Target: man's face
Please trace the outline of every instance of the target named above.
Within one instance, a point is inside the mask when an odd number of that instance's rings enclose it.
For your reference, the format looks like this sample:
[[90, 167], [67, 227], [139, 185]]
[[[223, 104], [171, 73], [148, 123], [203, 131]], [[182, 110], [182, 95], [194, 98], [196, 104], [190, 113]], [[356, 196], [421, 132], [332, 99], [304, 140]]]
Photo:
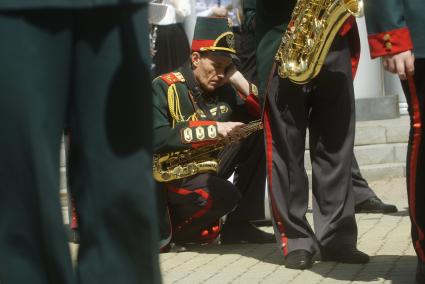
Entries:
[[199, 53], [195, 52], [192, 55], [192, 64], [194, 72], [195, 78], [200, 85], [202, 89], [209, 92], [213, 91], [217, 88], [220, 87], [226, 83], [228, 79], [226, 75], [226, 71], [228, 71], [232, 64], [231, 58], [222, 55], [218, 55], [213, 53], [209, 53], [205, 54], [201, 57]]

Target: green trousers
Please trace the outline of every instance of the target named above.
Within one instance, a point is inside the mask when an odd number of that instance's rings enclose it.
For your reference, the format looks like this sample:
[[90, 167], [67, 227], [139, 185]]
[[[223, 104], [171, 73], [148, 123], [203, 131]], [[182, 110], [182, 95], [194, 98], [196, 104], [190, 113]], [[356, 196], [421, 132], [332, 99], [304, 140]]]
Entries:
[[[128, 5], [122, 6], [75, 10], [57, 9], [44, 10], [0, 11], [0, 266], [0, 284], [77, 283], [103, 284], [148, 283], [159, 283], [158, 242], [151, 162], [152, 152], [152, 128], [150, 67], [146, 5]], [[80, 248], [76, 270], [72, 268], [59, 202], [59, 151], [63, 129], [71, 124], [71, 151], [69, 165], [69, 184], [76, 201], [80, 225]]]

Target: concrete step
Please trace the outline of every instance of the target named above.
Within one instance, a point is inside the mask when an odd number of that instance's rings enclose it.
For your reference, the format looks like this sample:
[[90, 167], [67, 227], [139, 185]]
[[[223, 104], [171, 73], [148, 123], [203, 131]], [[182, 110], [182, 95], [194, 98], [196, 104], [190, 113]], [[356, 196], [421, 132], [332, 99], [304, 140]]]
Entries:
[[360, 166], [361, 171], [362, 175], [367, 181], [371, 181], [387, 179], [393, 178], [404, 177], [406, 176], [406, 165], [405, 161], [400, 163], [375, 164], [371, 165]]
[[356, 126], [355, 143], [356, 146], [361, 145], [384, 144], [389, 143], [408, 143], [409, 127], [409, 116], [402, 116], [396, 119], [385, 120], [365, 121], [357, 122]]

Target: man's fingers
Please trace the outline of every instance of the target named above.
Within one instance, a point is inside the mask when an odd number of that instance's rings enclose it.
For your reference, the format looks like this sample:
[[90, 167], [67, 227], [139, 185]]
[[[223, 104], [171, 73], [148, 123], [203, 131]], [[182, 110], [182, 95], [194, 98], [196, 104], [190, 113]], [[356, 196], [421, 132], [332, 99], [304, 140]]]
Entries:
[[395, 70], [397, 74], [401, 80], [406, 80], [405, 65], [405, 60], [402, 58], [397, 58], [395, 61]]
[[392, 73], [396, 73], [396, 69], [395, 64], [393, 59], [388, 59], [387, 62], [387, 66], [386, 70]]
[[406, 61], [405, 68], [406, 68], [406, 72], [408, 76], [413, 76], [414, 74], [414, 63], [415, 59], [414, 55], [410, 56]]

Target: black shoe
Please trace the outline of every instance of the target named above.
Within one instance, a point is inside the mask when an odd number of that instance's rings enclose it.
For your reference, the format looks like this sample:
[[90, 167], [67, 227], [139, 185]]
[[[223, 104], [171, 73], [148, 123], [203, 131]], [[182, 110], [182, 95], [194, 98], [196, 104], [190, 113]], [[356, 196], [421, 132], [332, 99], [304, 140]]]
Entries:
[[369, 262], [370, 259], [368, 255], [358, 250], [357, 248], [353, 247], [340, 247], [342, 248], [323, 249], [325, 248], [321, 249], [321, 260], [324, 261], [332, 261], [345, 263], [356, 264], [361, 264]]
[[285, 258], [285, 267], [291, 269], [306, 269], [311, 268], [313, 263], [312, 258], [313, 257], [312, 253], [306, 250], [301, 249], [299, 250], [295, 250], [289, 253]]
[[355, 212], [358, 213], [394, 213], [398, 211], [396, 206], [395, 205], [383, 203], [378, 197], [374, 196], [355, 206]]
[[422, 284], [424, 284], [425, 282], [425, 263], [421, 261], [418, 261], [416, 272], [416, 282]]
[[230, 244], [253, 243], [259, 244], [270, 243], [276, 243], [275, 235], [263, 231], [259, 229], [247, 221], [242, 223], [236, 223], [224, 224], [220, 235], [220, 239], [222, 244]]

